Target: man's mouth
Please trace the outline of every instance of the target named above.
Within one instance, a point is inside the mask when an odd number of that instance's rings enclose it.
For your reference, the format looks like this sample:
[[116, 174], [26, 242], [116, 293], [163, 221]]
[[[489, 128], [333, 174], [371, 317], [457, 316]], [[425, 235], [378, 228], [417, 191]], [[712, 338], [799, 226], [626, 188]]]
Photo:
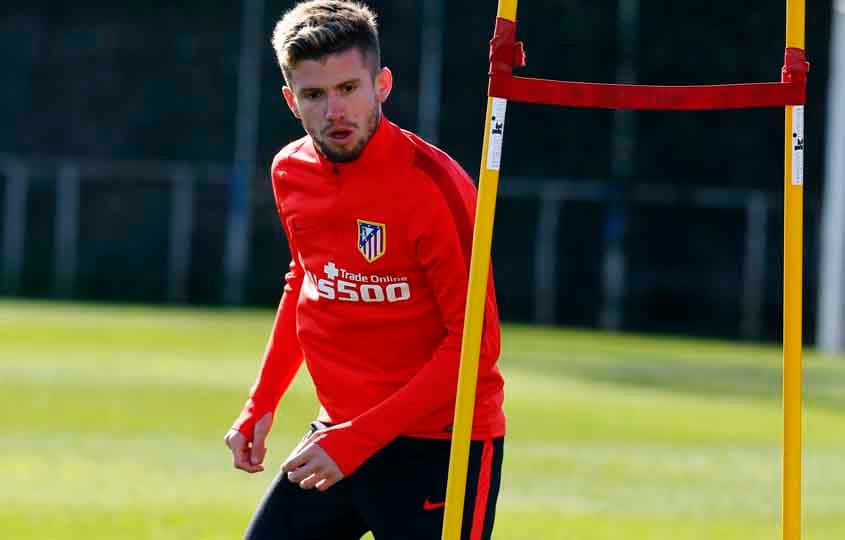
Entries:
[[347, 142], [351, 139], [354, 134], [354, 130], [352, 128], [342, 127], [337, 128], [333, 128], [327, 131], [327, 135], [329, 139], [333, 142], [338, 143], [343, 143]]

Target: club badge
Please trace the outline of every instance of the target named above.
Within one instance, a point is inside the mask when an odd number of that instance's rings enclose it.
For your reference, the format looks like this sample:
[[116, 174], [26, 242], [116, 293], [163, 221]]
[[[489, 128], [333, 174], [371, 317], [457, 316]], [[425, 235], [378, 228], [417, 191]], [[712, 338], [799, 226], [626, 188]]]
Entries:
[[385, 224], [358, 219], [357, 221], [358, 231], [358, 250], [367, 261], [371, 263], [383, 256], [386, 248], [386, 228]]

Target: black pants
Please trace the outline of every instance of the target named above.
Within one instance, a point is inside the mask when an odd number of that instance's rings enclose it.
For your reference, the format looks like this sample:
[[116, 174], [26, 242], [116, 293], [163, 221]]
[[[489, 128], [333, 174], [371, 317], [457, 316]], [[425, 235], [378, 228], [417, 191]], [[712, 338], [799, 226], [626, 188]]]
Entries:
[[[274, 481], [255, 514], [246, 533], [246, 540], [357, 540], [370, 530], [377, 540], [435, 540], [441, 537], [450, 448], [450, 441], [399, 437], [368, 460], [357, 471], [324, 492], [302, 489], [280, 474]], [[503, 449], [503, 438], [471, 442], [461, 539], [468, 540], [489, 539], [492, 533], [496, 504], [500, 483]]]

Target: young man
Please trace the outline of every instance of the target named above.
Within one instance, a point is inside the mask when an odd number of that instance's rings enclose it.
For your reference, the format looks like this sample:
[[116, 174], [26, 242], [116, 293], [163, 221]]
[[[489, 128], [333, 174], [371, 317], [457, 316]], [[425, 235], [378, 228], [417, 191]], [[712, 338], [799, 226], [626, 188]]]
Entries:
[[[284, 292], [258, 379], [238, 420], [226, 436], [236, 468], [253, 473], [263, 470], [265, 443], [279, 400], [305, 359], [322, 408], [310, 433], [286, 460], [247, 530], [247, 539], [352, 540], [371, 530], [378, 540], [440, 539], [476, 196], [470, 177], [446, 154], [386, 120], [381, 109], [392, 88], [392, 73], [381, 65], [375, 17], [364, 5], [338, 0], [315, 0], [298, 4], [277, 23], [272, 41], [286, 82], [282, 92], [290, 109], [308, 135], [286, 146], [273, 160], [271, 174], [276, 203], [292, 256]], [[500, 340], [498, 316], [492, 280], [487, 294], [462, 538], [481, 539], [491, 535], [500, 478], [505, 427], [502, 378], [496, 366]]]

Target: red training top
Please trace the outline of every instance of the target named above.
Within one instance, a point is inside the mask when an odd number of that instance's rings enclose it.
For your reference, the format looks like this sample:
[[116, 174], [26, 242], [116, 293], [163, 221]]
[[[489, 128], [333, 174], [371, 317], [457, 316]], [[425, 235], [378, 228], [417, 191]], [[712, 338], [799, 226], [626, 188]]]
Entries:
[[[320, 420], [334, 424], [317, 443], [332, 457], [346, 476], [356, 470], [364, 461], [396, 437], [449, 438], [453, 419], [476, 195], [471, 179], [454, 160], [438, 149], [383, 118], [358, 159], [348, 163], [332, 163], [316, 150], [310, 136], [287, 145], [274, 159], [271, 171], [276, 202], [292, 255], [286, 285], [257, 382], [235, 426], [251, 441], [255, 422], [275, 408], [305, 358], [321, 405]], [[503, 379], [496, 365], [500, 350], [500, 330], [492, 276], [487, 293], [472, 438], [481, 439], [504, 436]]]

